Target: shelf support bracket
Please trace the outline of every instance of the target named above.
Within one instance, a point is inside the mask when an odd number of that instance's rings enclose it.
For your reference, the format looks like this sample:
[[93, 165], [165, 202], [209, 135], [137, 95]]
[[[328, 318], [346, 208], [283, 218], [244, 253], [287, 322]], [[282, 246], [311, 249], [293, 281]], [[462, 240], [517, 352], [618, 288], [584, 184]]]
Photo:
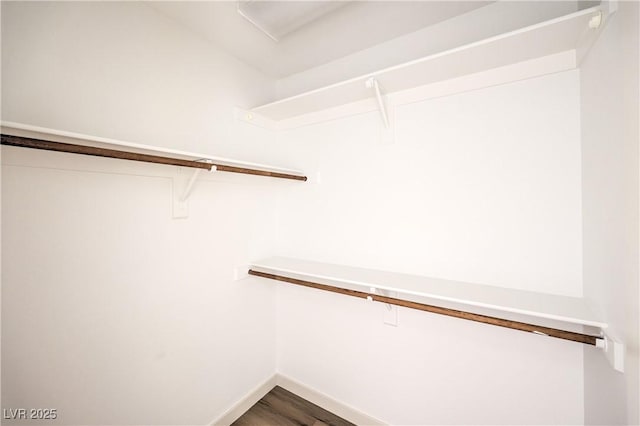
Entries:
[[367, 79], [365, 83], [366, 87], [374, 90], [375, 96], [377, 100], [378, 106], [385, 128], [389, 128], [390, 124], [386, 106], [383, 98], [381, 92], [379, 84], [376, 78], [372, 77]]
[[597, 29], [601, 26], [603, 19], [603, 14], [601, 11], [591, 17], [590, 21], [589, 21], [588, 25], [590, 29]]
[[[393, 305], [389, 303], [381, 302], [384, 304], [383, 323], [389, 325], [394, 326], [398, 326], [398, 307]], [[367, 301], [374, 301], [374, 296], [378, 295], [395, 298], [397, 297], [397, 292], [391, 291], [380, 290], [375, 287], [370, 287], [369, 291], [369, 295], [367, 297]]]
[[[190, 177], [187, 182], [187, 183], [182, 192], [178, 192], [178, 181], [183, 181], [183, 179], [179, 179], [180, 170], [179, 169], [172, 182], [173, 188], [172, 190], [173, 194], [173, 218], [184, 218], [188, 217], [188, 200], [199, 175], [203, 169], [198, 168], [193, 170]], [[208, 172], [213, 172], [217, 170], [217, 166], [212, 165]], [[197, 162], [212, 163], [212, 161], [207, 159], [201, 159]]]
[[604, 352], [605, 356], [611, 367], [620, 372], [624, 372], [625, 356], [625, 345], [617, 339], [613, 338], [605, 332], [601, 332], [601, 337], [596, 340], [596, 347], [602, 349]]
[[[195, 169], [192, 174], [189, 180], [181, 198], [181, 202], [186, 202], [190, 195], [194, 185], [202, 169]], [[208, 172], [215, 172], [218, 168], [213, 164]], [[210, 160], [197, 160], [200, 161], [210, 163]]]

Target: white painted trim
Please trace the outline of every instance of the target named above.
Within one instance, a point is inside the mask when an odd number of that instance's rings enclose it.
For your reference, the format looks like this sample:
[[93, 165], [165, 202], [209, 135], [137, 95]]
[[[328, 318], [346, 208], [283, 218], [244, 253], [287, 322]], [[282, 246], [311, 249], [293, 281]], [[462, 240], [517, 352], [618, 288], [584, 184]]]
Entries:
[[[178, 175], [182, 176], [185, 186], [187, 177], [191, 174], [192, 170], [175, 166], [168, 166], [163, 164], [147, 163], [90, 156], [82, 156], [82, 161], [78, 160], [77, 154], [30, 149], [3, 145], [0, 150], [3, 154], [2, 159], [2, 167], [24, 167], [82, 173], [95, 173], [126, 176], [159, 178], [172, 180]], [[215, 182], [221, 184], [227, 184], [267, 188], [271, 188], [279, 186], [290, 185], [295, 182], [284, 179], [256, 179], [252, 176], [229, 173], [201, 173], [198, 177], [199, 186], [203, 182]]]
[[233, 110], [234, 119], [239, 122], [246, 123], [266, 130], [273, 131], [278, 130], [276, 122], [261, 115], [252, 111], [247, 110], [236, 106]]
[[338, 401], [330, 396], [319, 391], [307, 385], [297, 381], [279, 372], [276, 376], [278, 385], [287, 390], [307, 400], [312, 403], [321, 407], [328, 411], [353, 423], [362, 426], [380, 426], [387, 425], [387, 423], [368, 415], [353, 407]]
[[503, 85], [575, 69], [577, 66], [575, 50], [566, 50], [558, 53], [523, 61], [475, 73], [392, 93], [388, 95], [389, 102], [394, 105], [404, 105], [435, 98], [470, 92], [476, 90]]
[[523, 315], [539, 319], [558, 321], [563, 323], [594, 327], [605, 329], [608, 324], [598, 315], [592, 311], [584, 298], [545, 293], [437, 278], [335, 264], [318, 262], [309, 260], [275, 256], [251, 263], [251, 269], [261, 272], [321, 283], [340, 288], [369, 292], [372, 287], [381, 290], [394, 291], [407, 297], [415, 297], [431, 299], [437, 301], [430, 303], [440, 306], [444, 303], [458, 304], [469, 307], [494, 310], [503, 313]]
[[275, 374], [268, 379], [251, 390], [243, 397], [236, 402], [221, 415], [210, 423], [211, 426], [226, 426], [230, 425], [247, 411], [279, 383], [279, 375]]
[[231, 166], [254, 168], [267, 171], [279, 172], [300, 175], [304, 175], [301, 171], [257, 163], [215, 156], [207, 154], [189, 152], [162, 147], [128, 142], [107, 138], [42, 127], [21, 123], [6, 121], [0, 121], [2, 133], [17, 136], [37, 138], [45, 138], [52, 141], [67, 143], [78, 143], [79, 140], [85, 145], [101, 147], [111, 149], [118, 149], [135, 150], [145, 154], [160, 155], [168, 154], [174, 156], [186, 157], [188, 159], [197, 160], [201, 160], [205, 159], [213, 162]]
[[[569, 50], [538, 58], [532, 59], [446, 80], [391, 93], [385, 96], [388, 109], [391, 114], [396, 107], [422, 101], [501, 85], [571, 70], [576, 69], [576, 50]], [[276, 130], [288, 130], [374, 111], [379, 108], [374, 97], [326, 109], [279, 120], [271, 120], [269, 125]], [[254, 112], [255, 117], [260, 117], [258, 121], [268, 120]]]
[[[555, 54], [564, 51], [580, 49], [584, 45], [589, 45], [600, 31], [592, 31], [585, 34], [585, 30], [594, 14], [603, 12], [600, 5], [560, 17], [433, 54], [418, 59], [315, 89], [252, 108], [253, 111], [273, 120], [279, 121], [370, 98], [370, 93], [361, 86], [368, 79], [374, 77], [384, 84], [390, 93], [441, 81], [442, 76], [446, 77], [445, 69], [450, 68], [455, 76], [469, 75], [520, 62]], [[527, 49], [522, 49], [522, 44], [527, 45]]]

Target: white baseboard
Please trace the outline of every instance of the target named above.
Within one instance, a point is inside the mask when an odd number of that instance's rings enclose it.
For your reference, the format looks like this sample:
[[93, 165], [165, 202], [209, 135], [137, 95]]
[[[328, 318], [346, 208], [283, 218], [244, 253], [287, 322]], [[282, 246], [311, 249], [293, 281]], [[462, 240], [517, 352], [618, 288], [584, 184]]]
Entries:
[[235, 403], [220, 416], [209, 424], [212, 426], [229, 426], [247, 411], [271, 390], [278, 384], [278, 375], [275, 374], [261, 384], [257, 386]]
[[277, 384], [283, 388], [305, 399], [314, 404], [319, 406], [348, 421], [360, 426], [384, 426], [388, 424], [368, 415], [321, 392], [282, 374], [276, 374], [277, 380]]
[[247, 411], [263, 397], [276, 386], [280, 386], [285, 389], [305, 399], [314, 404], [319, 406], [348, 421], [360, 426], [384, 426], [388, 424], [368, 415], [321, 392], [291, 378], [282, 374], [277, 373], [250, 391], [243, 397], [235, 403], [214, 421], [209, 424], [212, 426], [229, 426]]

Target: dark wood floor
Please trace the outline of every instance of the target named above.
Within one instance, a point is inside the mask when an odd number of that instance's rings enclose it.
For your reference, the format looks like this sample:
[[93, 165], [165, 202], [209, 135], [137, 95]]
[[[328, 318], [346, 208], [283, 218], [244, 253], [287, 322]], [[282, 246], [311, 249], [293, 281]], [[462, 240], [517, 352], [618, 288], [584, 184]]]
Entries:
[[323, 426], [327, 425], [336, 426], [354, 426], [353, 424], [314, 404], [278, 386], [276, 386], [237, 420], [232, 425], [237, 426]]

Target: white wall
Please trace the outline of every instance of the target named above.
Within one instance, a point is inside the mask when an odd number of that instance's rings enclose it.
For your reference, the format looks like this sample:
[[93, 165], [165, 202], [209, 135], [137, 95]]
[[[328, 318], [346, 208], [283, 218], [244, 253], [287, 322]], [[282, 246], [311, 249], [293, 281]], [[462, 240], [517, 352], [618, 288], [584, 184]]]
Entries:
[[612, 18], [581, 66], [582, 122], [583, 156], [584, 284], [585, 296], [600, 308], [614, 335], [628, 345], [625, 374], [614, 371], [600, 354], [585, 350], [585, 421], [589, 424], [639, 424], [638, 362], [639, 334], [638, 212], [639, 100], [638, 70], [639, 54], [639, 18], [640, 8], [637, 2], [620, 2], [620, 9]]
[[[198, 183], [190, 199], [190, 218], [171, 220], [171, 167], [2, 147], [2, 383], [2, 408], [57, 408], [58, 424], [208, 424], [275, 371], [275, 291], [251, 279], [240, 285], [232, 280], [233, 266], [271, 253], [276, 229], [274, 194], [280, 184], [249, 177], [216, 177]], [[231, 108], [260, 102], [274, 85], [255, 71], [214, 48], [141, 3], [28, 3], [2, 3], [2, 119], [125, 140], [217, 154], [237, 154], [246, 159], [264, 160], [265, 135], [253, 128], [234, 128]]]
[[214, 152], [220, 155], [251, 155], [261, 159], [263, 141], [233, 140], [233, 106], [245, 107], [271, 99], [275, 85], [255, 70], [182, 28], [176, 23], [140, 3], [127, 5], [104, 2], [29, 2], [3, 2], [3, 92], [3, 119], [119, 139], [200, 152]]
[[[2, 407], [57, 407], [61, 424], [206, 424], [276, 370], [376, 417], [395, 424], [561, 424], [637, 422], [637, 238], [638, 176], [637, 123], [633, 126], [633, 107], [631, 75], [637, 76], [638, 52], [620, 43], [637, 43], [637, 5], [623, 4], [580, 73], [573, 71], [398, 107], [395, 145], [382, 144], [377, 112], [284, 132], [276, 144], [273, 135], [231, 122], [232, 107], [260, 104], [272, 96], [273, 82], [139, 3], [2, 3], [2, 119], [113, 138], [278, 163], [321, 175], [321, 184], [298, 185], [236, 177], [213, 177], [199, 183], [190, 200], [190, 219], [170, 220], [171, 170], [160, 166], [131, 164], [10, 148], [2, 148]], [[631, 347], [627, 374], [616, 376], [594, 349], [584, 349], [578, 344], [402, 309], [398, 328], [382, 325], [382, 305], [247, 278], [241, 285], [232, 281], [232, 266], [272, 254], [276, 243], [280, 254], [574, 296], [584, 295], [604, 301], [605, 313]], [[626, 77], [603, 80], [623, 68]], [[612, 206], [609, 217], [600, 213], [600, 205]], [[278, 215], [274, 201], [284, 192]]]
[[[396, 144], [383, 144], [380, 139], [380, 119], [377, 112], [284, 132], [279, 139], [283, 151], [296, 158], [308, 173], [320, 172], [321, 183], [308, 188], [293, 188], [280, 214], [279, 251], [283, 255], [572, 296], [582, 295], [581, 176], [579, 72], [571, 71], [425, 101], [396, 108]], [[283, 284], [278, 287], [278, 369], [283, 373], [391, 424], [578, 424], [583, 422], [583, 391], [582, 346], [572, 343], [401, 309], [398, 328], [382, 324], [383, 306]]]

